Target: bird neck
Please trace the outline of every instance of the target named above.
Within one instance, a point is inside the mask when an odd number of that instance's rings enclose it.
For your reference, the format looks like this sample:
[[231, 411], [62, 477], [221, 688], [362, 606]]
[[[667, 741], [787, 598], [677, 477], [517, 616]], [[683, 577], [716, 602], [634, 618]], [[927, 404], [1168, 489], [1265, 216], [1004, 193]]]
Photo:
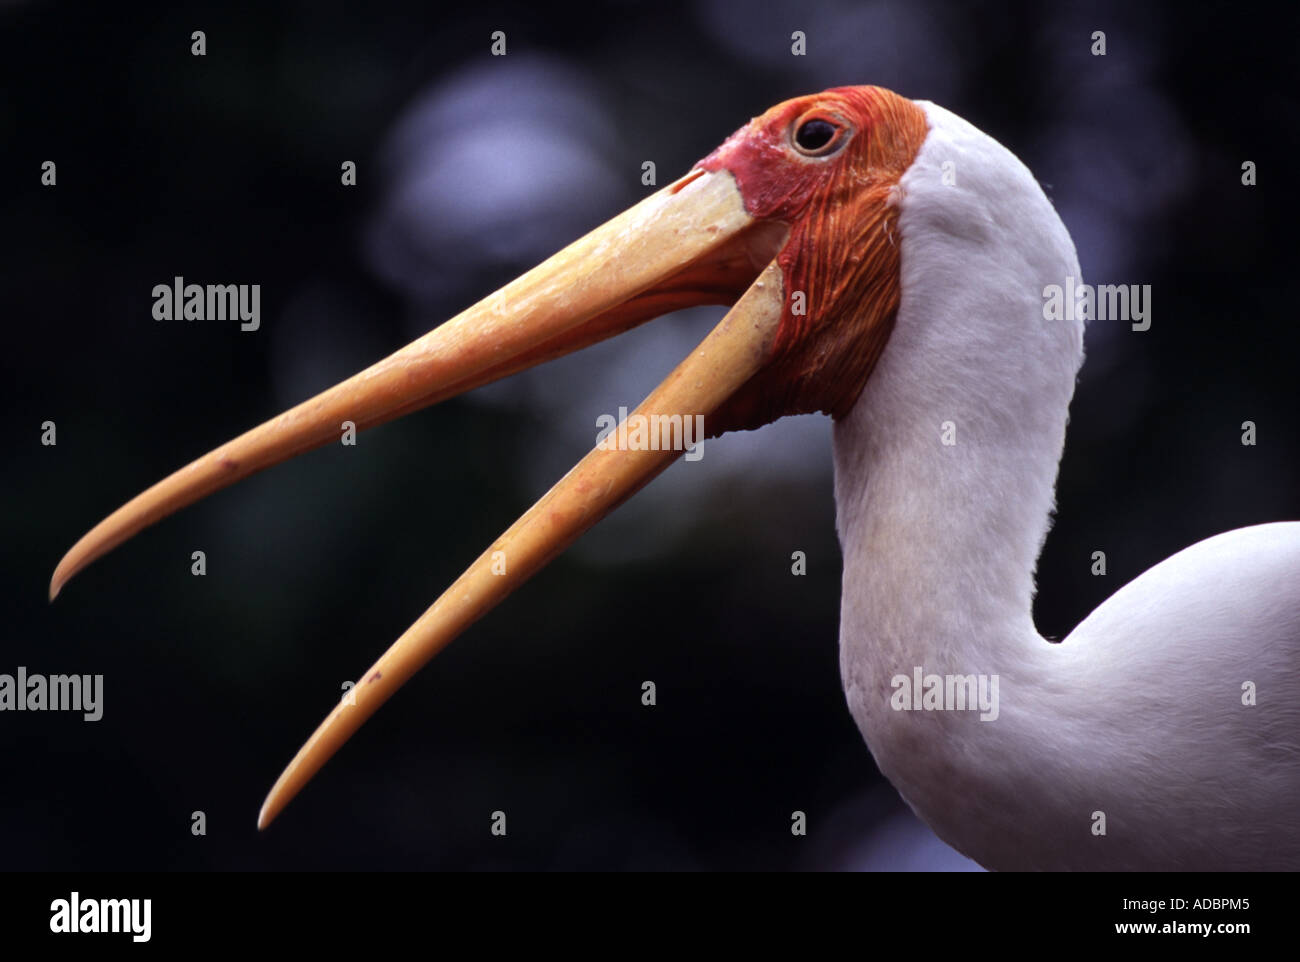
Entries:
[[[1024, 827], [1013, 824], [1013, 814], [1032, 810], [1054, 825], [1057, 799], [1036, 796], [1040, 782], [1007, 775], [1009, 767], [1026, 773], [1042, 766], [1041, 751], [1056, 741], [1035, 725], [1025, 726], [1020, 707], [1040, 700], [1041, 686], [1054, 684], [1059, 674], [1048, 643], [1035, 630], [1031, 613], [1034, 562], [1047, 528], [1055, 460], [1047, 460], [1031, 471], [1008, 450], [971, 436], [945, 448], [932, 418], [910, 417], [887, 424], [866, 408], [878, 391], [869, 393], [834, 429], [836, 520], [844, 555], [839, 660], [847, 704], [879, 767], [917, 814], [946, 842], [988, 867], [1017, 867], [993, 863]], [[960, 708], [949, 696], [949, 685], [968, 695]], [[926, 702], [926, 689], [937, 690], [938, 700]]]
[[1035, 564], [1048, 528], [1064, 411], [1054, 440], [1020, 437], [1014, 442], [981, 434], [977, 427], [921, 411], [883, 403], [876, 412], [870, 408], [888, 386], [877, 380], [848, 417], [835, 424], [834, 447], [837, 524], [844, 557], [841, 638], [844, 671], [854, 670], [856, 682], [884, 683], [919, 666], [936, 673], [986, 673], [1010, 668], [1045, 644], [1032, 622]]
[[[1022, 164], [995, 141], [941, 108], [923, 103], [933, 126], [914, 164], [900, 183], [901, 301], [893, 332], [869, 381], [848, 416], [835, 423], [834, 445], [837, 524], [844, 555], [840, 664], [849, 705], [882, 770], [926, 821], [951, 843], [976, 831], [961, 819], [997, 818], [1002, 793], [1015, 790], [1015, 778], [986, 783], [1008, 751], [1029, 765], [1036, 740], [1015, 718], [980, 719], [986, 710], [953, 710], [950, 686], [938, 700], [943, 710], [923, 710], [921, 692], [907, 691], [916, 709], [900, 711], [900, 691], [918, 678], [969, 679], [1019, 704], [1030, 687], [1053, 683], [1052, 648], [1035, 631], [1031, 611], [1035, 563], [1047, 532], [1074, 379], [1082, 359], [1082, 324], [1043, 320], [1043, 288], [1080, 275], [1072, 242], [1044, 194]], [[981, 811], [964, 803], [978, 796]]]

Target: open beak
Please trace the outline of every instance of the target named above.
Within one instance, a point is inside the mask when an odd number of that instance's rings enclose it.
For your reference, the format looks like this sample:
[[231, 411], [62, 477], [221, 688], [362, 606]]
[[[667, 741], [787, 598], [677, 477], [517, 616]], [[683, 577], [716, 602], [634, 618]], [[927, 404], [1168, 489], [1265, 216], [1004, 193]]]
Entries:
[[[785, 227], [751, 218], [730, 172], [697, 169], [577, 241], [479, 303], [389, 357], [196, 460], [128, 502], [85, 535], [60, 562], [50, 583], [51, 600], [79, 570], [152, 523], [265, 467], [340, 438], [344, 420], [364, 429], [586, 346], [669, 311], [703, 303], [735, 303], [715, 329], [636, 409], [635, 416], [704, 416], [705, 421], [765, 366], [782, 316], [784, 299], [781, 272], [774, 259], [785, 236]], [[435, 654], [679, 456], [674, 450], [621, 450], [612, 445], [595, 448], [483, 553], [361, 678], [305, 743], [274, 785], [260, 812], [259, 829], [269, 824], [333, 754], [402, 685]]]

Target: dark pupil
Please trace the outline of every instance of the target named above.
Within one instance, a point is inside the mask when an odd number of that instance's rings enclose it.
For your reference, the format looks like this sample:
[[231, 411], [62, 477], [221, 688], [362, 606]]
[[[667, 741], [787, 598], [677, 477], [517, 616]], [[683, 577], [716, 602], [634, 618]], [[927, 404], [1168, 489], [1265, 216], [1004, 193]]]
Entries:
[[815, 119], [806, 122], [798, 130], [796, 136], [796, 142], [802, 149], [811, 151], [816, 150], [826, 145], [833, 138], [836, 127], [824, 120]]

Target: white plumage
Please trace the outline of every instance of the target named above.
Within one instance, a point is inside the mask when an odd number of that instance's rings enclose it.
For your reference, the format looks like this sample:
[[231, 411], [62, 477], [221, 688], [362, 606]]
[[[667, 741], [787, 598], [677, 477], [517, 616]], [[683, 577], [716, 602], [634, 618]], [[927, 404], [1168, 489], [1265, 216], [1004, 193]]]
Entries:
[[[1058, 645], [1043, 640], [1032, 623], [1033, 572], [1047, 531], [1075, 376], [1083, 358], [1083, 322], [1043, 320], [1044, 286], [1081, 278], [1073, 244], [1053, 208], [1024, 165], [997, 142], [941, 107], [921, 102], [932, 126], [919, 154], [899, 184], [902, 301], [894, 330], [867, 388], [834, 433], [838, 526], [844, 552], [840, 663], [849, 706], [882, 771], [940, 838], [992, 869], [1279, 869], [1300, 867], [1300, 522], [1263, 525], [1212, 537], [1168, 559], [1119, 590]], [[891, 679], [920, 667], [927, 673], [999, 676], [1000, 711], [994, 722], [969, 711], [899, 711], [891, 708]], [[1255, 686], [1257, 704], [1248, 705], [1243, 686]]]

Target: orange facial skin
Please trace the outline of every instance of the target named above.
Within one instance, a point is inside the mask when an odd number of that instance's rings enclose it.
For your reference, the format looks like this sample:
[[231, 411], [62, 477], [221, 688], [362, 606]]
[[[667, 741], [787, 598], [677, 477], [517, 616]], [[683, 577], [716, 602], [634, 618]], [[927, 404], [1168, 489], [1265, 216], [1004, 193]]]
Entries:
[[[839, 87], [778, 104], [735, 133], [697, 166], [710, 171], [728, 170], [735, 178], [751, 216], [789, 224], [789, 235], [777, 258], [784, 278], [787, 311], [772, 348], [772, 362], [710, 419], [709, 433], [755, 428], [784, 415], [820, 412], [842, 418], [856, 401], [891, 332], [900, 299], [896, 188], [902, 173], [911, 165], [929, 129], [925, 115], [916, 104], [880, 87]], [[824, 121], [836, 129], [832, 139], [813, 152], [802, 150], [796, 136], [809, 121]]]

